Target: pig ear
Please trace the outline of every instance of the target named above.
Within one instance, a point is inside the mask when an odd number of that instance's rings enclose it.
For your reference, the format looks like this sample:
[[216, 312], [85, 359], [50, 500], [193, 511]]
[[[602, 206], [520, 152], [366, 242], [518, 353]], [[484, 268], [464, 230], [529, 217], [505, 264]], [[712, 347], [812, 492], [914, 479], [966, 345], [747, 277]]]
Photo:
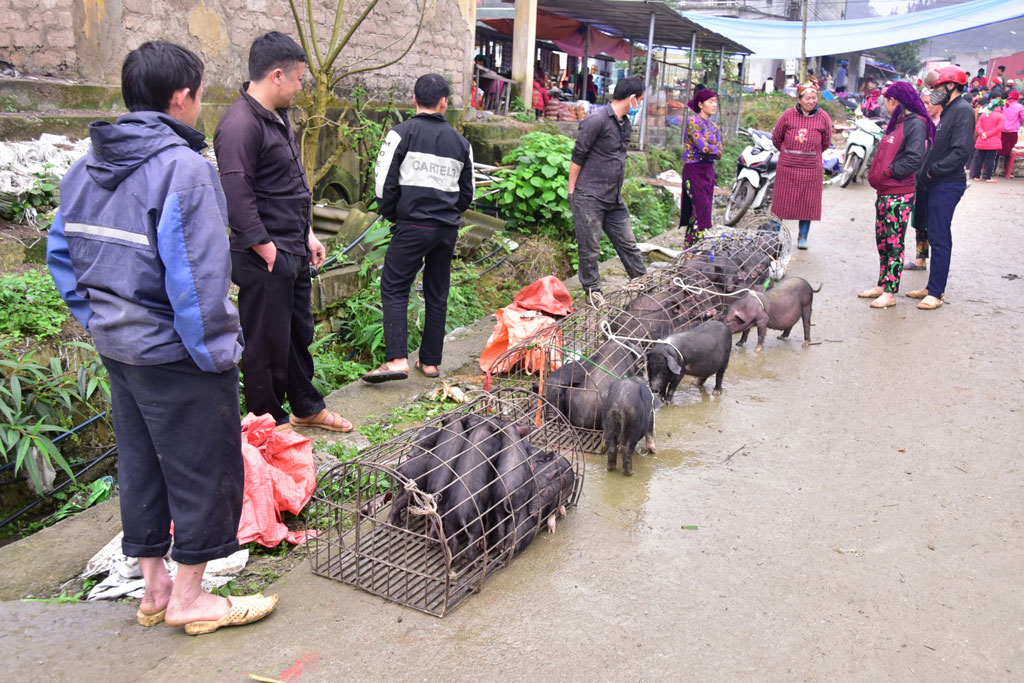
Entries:
[[677, 354], [674, 352], [666, 353], [666, 358], [668, 367], [671, 373], [676, 374], [682, 374], [682, 368], [679, 364]]

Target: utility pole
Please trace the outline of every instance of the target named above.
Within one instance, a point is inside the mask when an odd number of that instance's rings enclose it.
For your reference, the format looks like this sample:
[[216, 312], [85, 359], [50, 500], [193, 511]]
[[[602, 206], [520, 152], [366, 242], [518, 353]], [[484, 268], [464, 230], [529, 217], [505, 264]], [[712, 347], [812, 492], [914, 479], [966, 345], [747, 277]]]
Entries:
[[806, 38], [807, 24], [808, 0], [803, 0], [802, 34], [801, 47], [801, 60], [799, 72], [799, 83], [804, 83], [806, 80]]

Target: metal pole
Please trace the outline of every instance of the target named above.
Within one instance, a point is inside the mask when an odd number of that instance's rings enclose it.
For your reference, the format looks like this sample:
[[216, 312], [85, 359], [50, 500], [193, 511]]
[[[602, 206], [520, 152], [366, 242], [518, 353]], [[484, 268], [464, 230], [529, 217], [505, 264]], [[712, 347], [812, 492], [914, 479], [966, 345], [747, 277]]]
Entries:
[[588, 24], [584, 24], [586, 31], [584, 45], [584, 52], [581, 64], [581, 77], [578, 82], [580, 89], [580, 99], [585, 101], [587, 93], [587, 76], [589, 73], [588, 63], [589, 59], [590, 39], [590, 34], [591, 28]]
[[694, 59], [696, 48], [696, 30], [691, 35], [691, 45], [689, 59], [689, 63], [686, 94], [687, 92], [687, 100], [691, 99], [693, 94], [693, 73]]
[[629, 61], [627, 64], [626, 77], [632, 77], [632, 63], [634, 56], [634, 43], [631, 39], [629, 42], [630, 46], [630, 52]]
[[[723, 43], [720, 49], [719, 66], [717, 84], [717, 91], [719, 95], [719, 106], [721, 107], [723, 103], [722, 94], [722, 87], [724, 71], [725, 47]], [[717, 122], [722, 120], [722, 117], [717, 112], [715, 116]]]
[[740, 67], [739, 88], [739, 95], [735, 131], [735, 135], [739, 133], [742, 111], [742, 98], [745, 80], [745, 68], [747, 55], [743, 55]]
[[649, 31], [647, 46], [647, 56], [644, 83], [645, 91], [645, 95], [640, 113], [641, 119], [641, 124], [639, 144], [640, 150], [645, 150], [646, 139], [648, 98], [648, 93], [652, 67], [652, 62], [654, 58], [654, 48], [653, 43], [655, 24], [655, 15], [652, 11], [650, 20]]
[[661, 78], [660, 80], [661, 88], [664, 88], [667, 69], [667, 47], [663, 47], [663, 52], [661, 70]]
[[802, 34], [801, 47], [801, 62], [799, 71], [800, 77], [799, 83], [804, 83], [806, 80], [806, 42], [807, 20], [808, 0], [803, 0]]

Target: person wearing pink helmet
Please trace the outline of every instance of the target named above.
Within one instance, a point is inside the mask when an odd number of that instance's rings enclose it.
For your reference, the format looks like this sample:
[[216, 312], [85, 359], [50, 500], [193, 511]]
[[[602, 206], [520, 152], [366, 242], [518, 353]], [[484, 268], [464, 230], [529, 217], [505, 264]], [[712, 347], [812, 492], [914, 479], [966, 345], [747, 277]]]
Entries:
[[950, 66], [940, 69], [930, 97], [933, 104], [943, 107], [934, 143], [927, 153], [918, 175], [927, 204], [928, 233], [931, 255], [928, 284], [923, 289], [907, 292], [908, 297], [919, 299], [918, 309], [933, 310], [942, 306], [948, 276], [951, 254], [951, 224], [955, 209], [966, 189], [965, 163], [972, 148], [975, 123], [973, 107], [961, 96], [967, 84], [966, 72], [957, 67]]

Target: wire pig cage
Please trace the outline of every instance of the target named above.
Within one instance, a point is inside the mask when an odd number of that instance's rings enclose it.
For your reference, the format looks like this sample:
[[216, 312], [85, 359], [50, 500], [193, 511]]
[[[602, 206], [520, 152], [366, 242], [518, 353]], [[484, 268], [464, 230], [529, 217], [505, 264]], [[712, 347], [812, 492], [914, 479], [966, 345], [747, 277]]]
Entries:
[[358, 459], [337, 465], [323, 474], [307, 511], [307, 522], [321, 533], [309, 541], [312, 572], [349, 584], [386, 599], [439, 617], [443, 616], [480, 588], [488, 577], [528, 545], [545, 525], [552, 531], [559, 515], [578, 502], [584, 478], [583, 450], [566, 421], [550, 414], [539, 394], [507, 387], [493, 392], [364, 451]]

